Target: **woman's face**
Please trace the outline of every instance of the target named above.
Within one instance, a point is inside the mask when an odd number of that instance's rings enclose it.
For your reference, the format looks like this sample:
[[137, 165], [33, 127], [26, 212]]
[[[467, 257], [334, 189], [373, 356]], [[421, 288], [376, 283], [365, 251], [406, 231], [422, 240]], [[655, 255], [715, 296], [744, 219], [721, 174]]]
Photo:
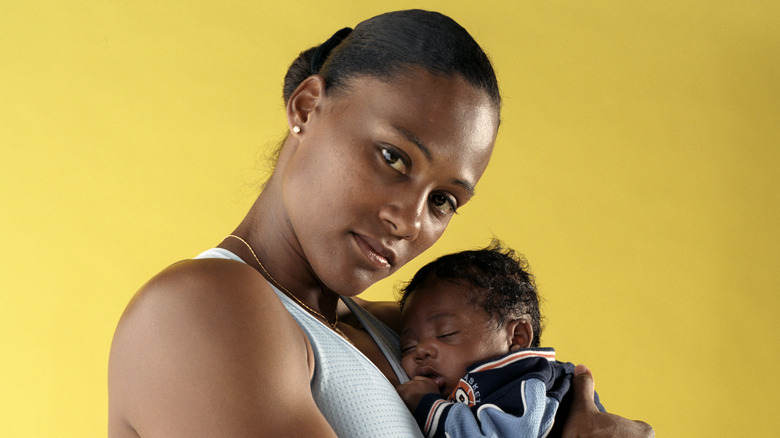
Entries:
[[342, 295], [356, 295], [378, 280], [386, 277], [431, 246], [442, 234], [456, 210], [467, 203], [489, 160], [496, 134], [498, 115], [487, 95], [458, 77], [442, 77], [416, 69], [390, 81], [366, 77], [354, 78], [347, 89], [314, 98], [285, 165], [282, 186], [285, 211], [300, 250], [317, 278], [325, 287]]

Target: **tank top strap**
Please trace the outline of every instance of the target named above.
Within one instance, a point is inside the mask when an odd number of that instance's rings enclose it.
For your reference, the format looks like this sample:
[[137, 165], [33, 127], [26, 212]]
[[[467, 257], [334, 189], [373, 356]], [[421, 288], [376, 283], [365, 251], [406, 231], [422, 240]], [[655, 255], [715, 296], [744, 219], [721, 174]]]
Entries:
[[[409, 380], [401, 365], [400, 359], [401, 355], [398, 335], [391, 329], [381, 321], [364, 309], [350, 298], [342, 297], [341, 299], [349, 309], [358, 319], [374, 341], [379, 347], [385, 357], [390, 364], [400, 383], [403, 383]], [[234, 260], [241, 262], [244, 261], [231, 251], [220, 248], [211, 248], [194, 258], [218, 258]], [[284, 302], [287, 301], [286, 297], [274, 287], [273, 288]], [[287, 306], [293, 309], [298, 306]]]
[[374, 341], [379, 347], [385, 357], [390, 364], [400, 383], [404, 383], [410, 379], [402, 368], [400, 359], [401, 355], [399, 340], [399, 336], [385, 324], [367, 311], [350, 298], [342, 297], [340, 298], [350, 310], [358, 319]]

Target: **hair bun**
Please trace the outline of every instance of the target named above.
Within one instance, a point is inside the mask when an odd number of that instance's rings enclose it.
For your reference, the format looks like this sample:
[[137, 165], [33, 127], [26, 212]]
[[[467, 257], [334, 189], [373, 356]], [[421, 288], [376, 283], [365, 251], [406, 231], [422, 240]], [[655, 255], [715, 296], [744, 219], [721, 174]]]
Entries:
[[343, 41], [352, 31], [350, 27], [346, 27], [337, 31], [337, 32], [317, 48], [311, 59], [310, 68], [310, 73], [313, 75], [318, 73], [331, 51]]

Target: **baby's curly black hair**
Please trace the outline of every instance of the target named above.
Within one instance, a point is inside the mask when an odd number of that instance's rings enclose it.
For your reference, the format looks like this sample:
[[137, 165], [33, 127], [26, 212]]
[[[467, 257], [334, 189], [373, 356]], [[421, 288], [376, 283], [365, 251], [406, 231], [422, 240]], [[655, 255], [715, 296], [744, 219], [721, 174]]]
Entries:
[[531, 347], [538, 347], [543, 327], [539, 306], [539, 299], [533, 275], [529, 271], [528, 263], [525, 258], [510, 248], [506, 248], [500, 240], [494, 238], [487, 248], [476, 250], [464, 251], [443, 256], [426, 265], [417, 272], [409, 283], [400, 289], [401, 296], [399, 302], [402, 310], [408, 297], [426, 281], [432, 274], [441, 279], [452, 281], [463, 280], [474, 287], [473, 304], [487, 312], [501, 327], [511, 318], [515, 318], [525, 314], [529, 316], [534, 335]]

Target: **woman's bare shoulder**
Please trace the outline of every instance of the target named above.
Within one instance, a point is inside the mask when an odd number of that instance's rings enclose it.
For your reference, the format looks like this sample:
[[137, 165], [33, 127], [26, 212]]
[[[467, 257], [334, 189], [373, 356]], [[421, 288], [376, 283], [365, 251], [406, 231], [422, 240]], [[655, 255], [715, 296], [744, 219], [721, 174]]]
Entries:
[[219, 259], [195, 259], [182, 261], [171, 265], [148, 281], [135, 295], [128, 306], [123, 319], [130, 313], [138, 311], [154, 311], [159, 309], [158, 305], [166, 305], [173, 301], [180, 305], [189, 305], [197, 307], [205, 301], [216, 299], [223, 305], [239, 302], [246, 304], [251, 302], [271, 304], [274, 293], [259, 273], [245, 264], [231, 260]]
[[[220, 259], [200, 259], [182, 261], [170, 266], [148, 281], [132, 298], [121, 318], [117, 328], [117, 335], [125, 331], [144, 330], [153, 327], [164, 329], [176, 323], [189, 324], [213, 324], [221, 319], [249, 324], [266, 324], [283, 323], [291, 318], [262, 276], [250, 267], [236, 261]], [[219, 325], [218, 329], [228, 329], [231, 325]]]
[[264, 428], [272, 428], [279, 417], [287, 416], [298, 417], [294, 411], [301, 408], [311, 416], [315, 429], [321, 426], [309, 387], [310, 371], [310, 348], [305, 336], [261, 275], [247, 266], [231, 260], [204, 259], [179, 262], [164, 270], [141, 288], [128, 305], [116, 329], [109, 359], [109, 436], [124, 436], [122, 431], [133, 429], [142, 436], [249, 436]]

